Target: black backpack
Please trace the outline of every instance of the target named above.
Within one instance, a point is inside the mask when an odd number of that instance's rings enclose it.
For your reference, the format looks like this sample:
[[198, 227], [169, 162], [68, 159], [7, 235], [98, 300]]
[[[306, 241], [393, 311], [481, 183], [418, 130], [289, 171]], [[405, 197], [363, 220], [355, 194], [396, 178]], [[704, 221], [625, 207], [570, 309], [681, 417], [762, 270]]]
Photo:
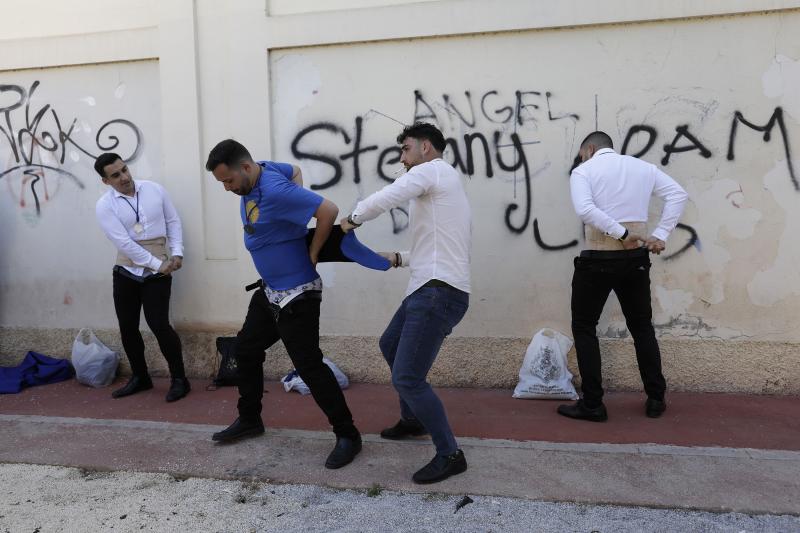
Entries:
[[232, 386], [237, 385], [238, 368], [235, 356], [236, 337], [217, 337], [216, 342], [216, 346], [220, 361], [218, 372], [209, 389], [212, 390], [222, 386]]

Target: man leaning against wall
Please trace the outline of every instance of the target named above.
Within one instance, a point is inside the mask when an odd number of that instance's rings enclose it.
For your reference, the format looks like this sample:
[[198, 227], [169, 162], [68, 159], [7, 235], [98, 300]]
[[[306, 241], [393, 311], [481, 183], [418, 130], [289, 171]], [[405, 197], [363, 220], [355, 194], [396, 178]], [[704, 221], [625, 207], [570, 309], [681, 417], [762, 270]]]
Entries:
[[160, 184], [145, 180], [134, 180], [126, 162], [116, 153], [103, 153], [96, 160], [93, 166], [109, 189], [96, 203], [96, 217], [102, 230], [118, 251], [113, 272], [113, 298], [123, 346], [132, 369], [132, 376], [125, 386], [112, 392], [113, 398], [120, 398], [153, 388], [144, 354], [144, 341], [139, 330], [140, 316], [143, 308], [146, 322], [157, 339], [161, 351], [168, 364], [171, 382], [165, 401], [171, 402], [182, 398], [190, 392], [190, 384], [185, 374], [181, 340], [169, 322], [169, 305], [171, 293], [172, 273], [182, 267], [183, 250], [181, 221], [168, 193]]

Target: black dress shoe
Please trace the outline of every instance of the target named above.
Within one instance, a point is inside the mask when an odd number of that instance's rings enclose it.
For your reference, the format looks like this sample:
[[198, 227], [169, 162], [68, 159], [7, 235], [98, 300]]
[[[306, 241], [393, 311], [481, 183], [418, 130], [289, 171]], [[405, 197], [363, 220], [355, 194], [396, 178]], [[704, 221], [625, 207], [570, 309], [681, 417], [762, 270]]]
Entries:
[[418, 471], [412, 476], [412, 480], [416, 483], [421, 484], [428, 484], [438, 482], [448, 478], [448, 477], [462, 473], [467, 470], [467, 464], [463, 452], [459, 449], [454, 454], [447, 456], [437, 454], [428, 464]]
[[583, 400], [578, 400], [575, 404], [569, 405], [565, 404], [558, 407], [557, 412], [562, 415], [571, 418], [596, 422], [605, 422], [608, 418], [606, 407], [602, 404], [595, 408], [589, 408], [584, 405]]
[[329, 469], [337, 469], [349, 464], [362, 449], [362, 441], [360, 435], [355, 438], [349, 438], [341, 436], [337, 437], [336, 445], [327, 458], [324, 466]]
[[173, 402], [186, 396], [190, 392], [191, 388], [190, 384], [187, 378], [172, 378], [171, 381], [170, 387], [166, 396], [166, 402]]
[[666, 402], [648, 398], [646, 401], [645, 408], [646, 416], [652, 418], [658, 418], [663, 414], [666, 409]]
[[384, 429], [380, 432], [380, 436], [385, 439], [394, 440], [401, 440], [412, 437], [417, 437], [426, 435], [429, 433], [422, 424], [415, 420], [408, 420], [401, 418], [394, 426]]
[[219, 442], [230, 442], [247, 437], [259, 435], [264, 433], [265, 429], [263, 424], [260, 420], [256, 421], [251, 421], [243, 420], [239, 416], [231, 425], [225, 429], [212, 435], [212, 440]]
[[127, 383], [127, 384], [120, 388], [113, 391], [111, 396], [114, 398], [119, 398], [131, 395], [138, 392], [154, 388], [152, 382], [149, 376], [145, 377], [141, 377], [133, 375]]

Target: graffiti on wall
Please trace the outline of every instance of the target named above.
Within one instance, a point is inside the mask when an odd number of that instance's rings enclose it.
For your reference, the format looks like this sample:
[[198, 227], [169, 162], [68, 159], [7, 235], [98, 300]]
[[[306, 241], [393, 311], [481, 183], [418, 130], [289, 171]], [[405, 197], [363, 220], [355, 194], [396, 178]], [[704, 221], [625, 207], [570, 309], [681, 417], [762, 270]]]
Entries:
[[[63, 182], [67, 182], [79, 188], [84, 189], [84, 183], [70, 168], [83, 154], [94, 160], [102, 152], [115, 151], [127, 161], [134, 161], [139, 155], [143, 145], [141, 131], [133, 122], [120, 118], [107, 120], [99, 126], [93, 139], [87, 135], [91, 130], [91, 126], [77, 116], [66, 120], [53, 104], [36, 97], [41, 83], [37, 80], [28, 87], [10, 84], [0, 85], [0, 156], [6, 161], [5, 168], [0, 168], [0, 180], [5, 182], [21, 208], [29, 209], [39, 217], [44, 204], [53, 199]], [[92, 106], [93, 99], [87, 98]]]
[[[597, 99], [595, 95], [594, 117], [584, 117], [556, 105], [557, 99], [553, 91], [515, 90], [512, 97], [504, 98], [497, 89], [475, 94], [468, 90], [456, 98], [447, 93], [435, 98], [418, 89], [413, 92], [413, 121], [423, 120], [438, 124], [445, 133], [458, 132], [447, 137], [446, 157], [460, 172], [470, 177], [481, 176], [491, 180], [501, 173], [513, 175], [512, 197], [502, 208], [503, 223], [509, 232], [518, 236], [530, 231], [539, 248], [546, 251], [558, 251], [579, 246], [579, 239], [553, 243], [543, 235], [540, 220], [533, 211], [532, 180], [551, 166], [551, 161], [537, 162], [530, 154], [531, 147], [541, 143], [541, 130], [549, 124], [561, 123], [574, 134], [582, 120], [587, 124], [581, 129], [597, 129]], [[353, 117], [352, 125], [322, 120], [299, 129], [292, 139], [290, 149], [294, 159], [318, 162], [328, 169], [321, 181], [311, 186], [316, 191], [338, 186], [346, 177], [356, 184], [362, 181], [365, 165], [371, 165], [367, 172], [389, 183], [396, 178], [400, 152], [396, 144], [382, 145], [368, 141], [367, 123], [376, 114], [403, 123], [376, 110]], [[800, 191], [800, 187], [791, 158], [791, 146], [782, 108], [777, 106], [768, 117], [745, 116], [741, 111], [735, 111], [720, 149], [715, 148], [692, 131], [690, 124], [678, 123], [660, 133], [657, 124], [645, 122], [631, 124], [624, 133], [620, 153], [641, 157], [659, 152], [659, 163], [665, 168], [678, 157], [693, 155], [706, 159], [717, 157], [733, 162], [744, 151], [749, 158], [756, 150], [752, 143], [741, 140], [746, 131], [758, 133], [765, 144], [777, 135], [785, 156], [787, 177], [795, 190]], [[679, 223], [675, 233], [679, 246], [666, 260], [674, 259], [700, 244], [697, 231], [686, 223]], [[407, 210], [397, 209], [390, 212], [394, 234], [403, 231], [408, 225]], [[564, 169], [567, 174], [573, 158], [570, 154]]]

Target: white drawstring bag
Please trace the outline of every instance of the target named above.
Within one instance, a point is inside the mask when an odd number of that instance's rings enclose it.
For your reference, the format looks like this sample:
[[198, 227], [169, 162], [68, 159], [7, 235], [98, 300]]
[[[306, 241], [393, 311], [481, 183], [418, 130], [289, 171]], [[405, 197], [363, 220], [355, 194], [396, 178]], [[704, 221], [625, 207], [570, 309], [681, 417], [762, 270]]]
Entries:
[[73, 344], [71, 361], [76, 373], [76, 378], [79, 382], [92, 387], [106, 387], [114, 380], [120, 358], [118, 354], [102, 343], [89, 328], [83, 328], [78, 333]]
[[[310, 394], [310, 390], [298, 373], [297, 370], [293, 369], [282, 379], [283, 386], [286, 392], [289, 392], [294, 389], [302, 395], [306, 395]], [[348, 388], [349, 384], [349, 380], [345, 374], [329, 359], [324, 357], [323, 362], [330, 367], [339, 385], [342, 390]]]
[[567, 366], [567, 354], [572, 345], [572, 340], [562, 334], [551, 329], [545, 328], [536, 333], [527, 349], [524, 360], [519, 372], [520, 380], [513, 393], [513, 398], [530, 399], [546, 399], [575, 400], [579, 397], [572, 383], [572, 375]]

